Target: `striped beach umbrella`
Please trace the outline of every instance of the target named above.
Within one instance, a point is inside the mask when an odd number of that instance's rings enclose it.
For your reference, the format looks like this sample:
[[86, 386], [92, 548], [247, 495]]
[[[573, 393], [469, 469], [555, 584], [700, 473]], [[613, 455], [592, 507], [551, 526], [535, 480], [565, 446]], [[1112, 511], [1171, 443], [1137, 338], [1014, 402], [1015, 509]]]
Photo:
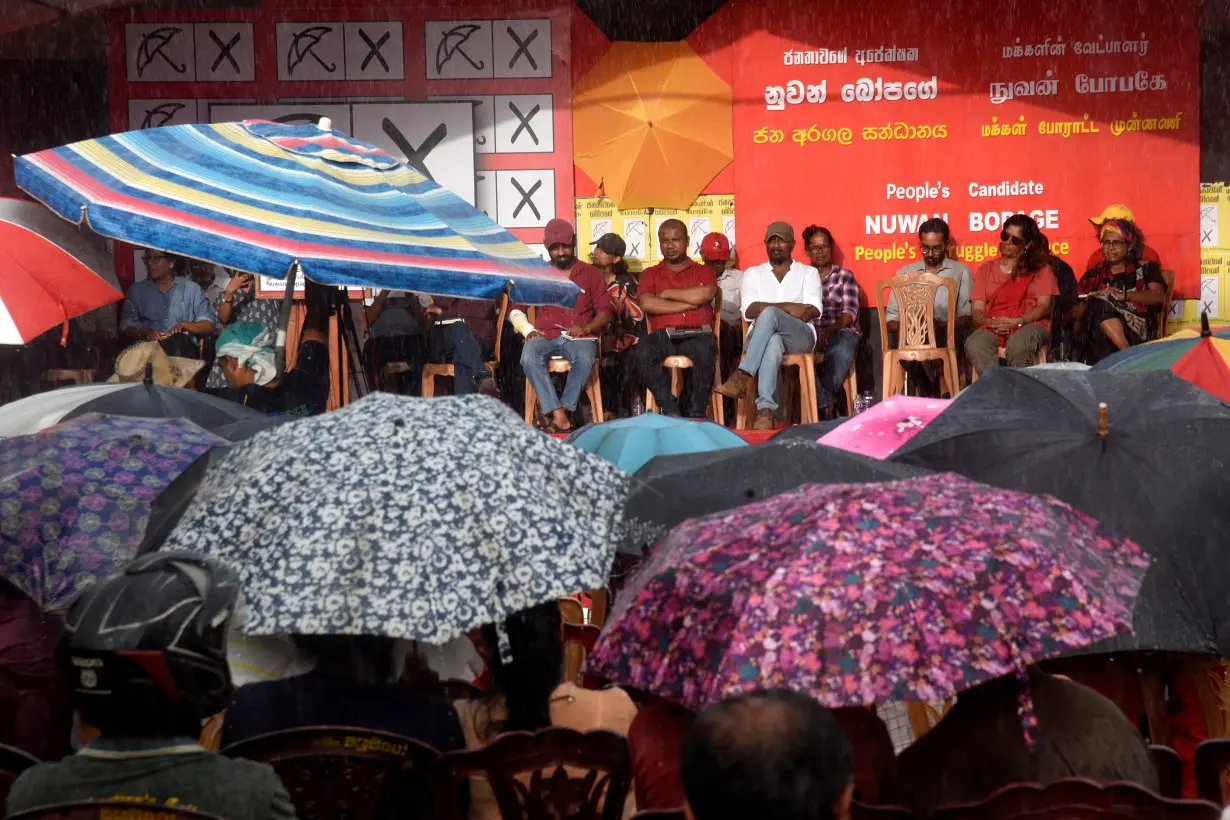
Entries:
[[1206, 314], [1200, 330], [1186, 329], [1159, 340], [1128, 348], [1100, 361], [1093, 369], [1119, 373], [1169, 370], [1184, 379], [1225, 401], [1230, 402], [1230, 327], [1210, 328]]
[[116, 134], [17, 157], [14, 172], [18, 185], [68, 221], [83, 222], [104, 236], [261, 275], [283, 278], [296, 261], [307, 276], [323, 284], [381, 288], [459, 297], [495, 299], [508, 287], [512, 300], [525, 304], [573, 304], [579, 288], [486, 215], [379, 148], [332, 130], [326, 119], [318, 125], [291, 125], [254, 120], [236, 123], [178, 125]]

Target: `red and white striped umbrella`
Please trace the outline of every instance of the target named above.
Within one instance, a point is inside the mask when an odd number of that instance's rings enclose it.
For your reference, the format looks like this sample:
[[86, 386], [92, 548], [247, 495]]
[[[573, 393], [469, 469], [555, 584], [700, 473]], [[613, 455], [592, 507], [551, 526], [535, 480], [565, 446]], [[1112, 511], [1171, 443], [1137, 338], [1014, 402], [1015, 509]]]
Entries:
[[78, 229], [37, 203], [0, 198], [0, 344], [24, 344], [56, 325], [63, 325], [67, 334], [67, 321], [73, 318], [124, 297], [109, 258], [80, 233]]

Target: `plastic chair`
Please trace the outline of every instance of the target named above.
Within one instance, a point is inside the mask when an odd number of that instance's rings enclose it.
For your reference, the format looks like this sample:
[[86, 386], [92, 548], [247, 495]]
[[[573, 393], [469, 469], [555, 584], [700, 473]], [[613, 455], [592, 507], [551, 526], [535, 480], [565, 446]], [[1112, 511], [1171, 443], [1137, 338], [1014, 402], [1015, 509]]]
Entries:
[[[819, 422], [819, 413], [815, 369], [817, 363], [823, 361], [824, 354], [821, 350], [803, 354], [783, 354], [781, 369], [796, 368], [798, 382], [800, 424]], [[745, 431], [749, 419], [753, 414], [757, 392], [757, 379], [752, 377], [744, 394], [737, 402], [736, 429]], [[849, 408], [853, 409], [854, 399], [857, 395], [856, 357], [851, 360], [850, 368], [844, 385]], [[751, 328], [750, 324], [745, 318], [742, 322], [745, 345]]]
[[585, 623], [584, 612], [581, 602], [575, 597], [568, 596], [559, 598], [558, 602], [563, 623], [582, 625]]
[[1217, 738], [1204, 741], [1197, 747], [1194, 760], [1194, 766], [1197, 785], [1197, 792], [1200, 798], [1221, 805], [1230, 805], [1230, 738]]
[[390, 816], [405, 790], [413, 786], [430, 801], [429, 772], [441, 755], [436, 749], [416, 740], [391, 733], [358, 728], [327, 726], [294, 729], [270, 733], [239, 742], [222, 750], [222, 754], [270, 764], [283, 782], [301, 820], [371, 820]]
[[564, 655], [564, 680], [568, 681], [587, 688], [594, 688], [595, 681], [587, 679], [582, 673], [585, 658], [594, 648], [601, 631], [599, 627], [587, 624], [570, 623], [564, 622], [562, 626], [562, 636]]
[[1168, 321], [1176, 280], [1176, 273], [1172, 270], [1164, 270], [1161, 272], [1165, 283], [1165, 300], [1162, 306], [1162, 310], [1160, 318], [1160, 338], [1165, 338], [1168, 334]]
[[[440, 377], [454, 378], [456, 369], [452, 363], [428, 363], [423, 366], [421, 373], [422, 397], [435, 397], [435, 378]], [[484, 363], [494, 379], [500, 363], [503, 332], [509, 304], [508, 294], [500, 295], [494, 351], [494, 360]]]
[[978, 803], [942, 806], [930, 815], [931, 820], [1041, 820], [1052, 818], [1079, 820], [1086, 818], [1138, 820], [1218, 820], [1221, 810], [1217, 805], [1203, 800], [1181, 800], [1166, 798], [1153, 793], [1134, 783], [1113, 783], [1105, 785], [1082, 779], [1064, 779], [1044, 785], [1031, 783], [1009, 785]]
[[0, 806], [4, 803], [14, 781], [27, 769], [41, 762], [39, 759], [21, 749], [11, 746], [0, 744]]
[[[898, 273], [890, 279], [877, 281], [875, 293], [883, 355], [883, 400], [905, 390], [903, 362], [938, 361], [942, 362], [941, 389], [947, 391], [950, 397], [955, 397], [959, 387], [955, 341], [955, 321], [947, 322], [946, 347], [938, 347], [935, 326], [935, 294], [943, 286], [947, 295], [947, 317], [956, 317], [956, 284], [953, 280], [924, 272]], [[898, 308], [899, 318], [898, 346], [890, 349], [885, 308], [888, 302], [884, 298], [885, 290], [892, 290]]]
[[128, 801], [89, 801], [87, 802], [58, 804], [6, 816], [23, 820], [225, 820], [217, 816], [176, 806], [135, 803]]
[[[714, 324], [715, 372], [714, 388], [710, 392], [709, 410], [714, 421], [720, 425], [725, 426], [725, 418], [723, 398], [715, 389], [722, 383], [721, 362], [721, 334], [722, 324], [721, 319], [722, 293], [718, 287], [714, 300]], [[683, 393], [683, 370], [691, 368], [695, 365], [689, 357], [680, 355], [667, 356], [662, 365], [671, 371], [671, 393], [678, 400]], [[650, 390], [646, 389], [645, 404], [646, 411], [659, 411], [658, 405]], [[646, 314], [646, 331], [652, 333], [652, 317]]]
[[[598, 349], [596, 353], [595, 362], [586, 385], [586, 393], [590, 402], [593, 421], [597, 423], [606, 420], [602, 400], [599, 367], [598, 363], [601, 358], [601, 344], [597, 341]], [[533, 425], [537, 412], [537, 395], [528, 377], [525, 381], [525, 421]], [[571, 364], [564, 358], [555, 357], [548, 360], [548, 373], [568, 373], [571, 369]], [[536, 317], [536, 308], [531, 306], [527, 317], [532, 324]]]
[[468, 820], [461, 801], [461, 792], [470, 776], [485, 779], [490, 786], [504, 820], [620, 820], [630, 784], [630, 761], [626, 739], [622, 735], [607, 731], [580, 733], [566, 728], [549, 728], [535, 733], [521, 732], [506, 733], [484, 748], [444, 754], [437, 763], [435, 784], [439, 820]]
[[1169, 798], [1178, 798], [1182, 796], [1183, 769], [1181, 760], [1177, 752], [1168, 746], [1156, 745], [1148, 746], [1150, 757], [1158, 774], [1158, 795]]

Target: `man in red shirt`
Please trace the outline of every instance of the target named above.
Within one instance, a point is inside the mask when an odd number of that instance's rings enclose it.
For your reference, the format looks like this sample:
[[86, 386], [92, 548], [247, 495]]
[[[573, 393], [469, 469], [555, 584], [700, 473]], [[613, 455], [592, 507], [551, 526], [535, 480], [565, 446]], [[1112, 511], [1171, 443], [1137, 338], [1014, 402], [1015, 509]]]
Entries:
[[661, 223], [658, 232], [659, 245], [664, 261], [641, 272], [638, 291], [638, 302], [649, 318], [653, 332], [644, 337], [632, 350], [642, 380], [651, 392], [664, 415], [680, 415], [679, 403], [671, 393], [671, 380], [662, 362], [670, 355], [687, 356], [693, 363], [686, 416], [704, 419], [710, 393], [713, 389], [716, 361], [715, 337], [711, 334], [672, 337], [683, 331], [714, 327], [713, 301], [717, 291], [716, 276], [709, 266], [698, 264], [687, 256], [688, 233], [683, 221], [671, 219]]
[[[550, 417], [551, 432], [564, 432], [572, 429], [568, 413], [575, 410], [595, 364], [597, 356], [597, 335], [610, 321], [613, 311], [604, 276], [597, 268], [575, 257], [576, 236], [572, 225], [561, 219], [552, 219], [544, 230], [544, 243], [556, 268], [569, 273], [570, 278], [581, 290], [574, 307], [543, 306], [539, 308], [534, 323], [530, 324], [521, 311], [513, 311], [509, 319], [525, 338], [520, 364], [537, 395], [541, 412]], [[571, 365], [562, 397], [557, 395], [548, 370], [548, 361], [552, 358], [566, 358]]]

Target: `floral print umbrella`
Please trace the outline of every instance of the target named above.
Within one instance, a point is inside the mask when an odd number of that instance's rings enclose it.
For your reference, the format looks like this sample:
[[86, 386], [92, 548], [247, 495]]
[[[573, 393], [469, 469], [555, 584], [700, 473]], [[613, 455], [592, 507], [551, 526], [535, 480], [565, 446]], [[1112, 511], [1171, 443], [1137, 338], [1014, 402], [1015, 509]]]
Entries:
[[1132, 627], [1132, 605], [1149, 561], [1135, 543], [1106, 534], [1094, 520], [1055, 499], [990, 488], [951, 473], [876, 484], [810, 485], [750, 505], [681, 524], [654, 549], [669, 557], [648, 564], [649, 579], [634, 579], [635, 598], [609, 622], [588, 662], [588, 671], [698, 709], [724, 697], [766, 686], [806, 691], [830, 708], [894, 700], [939, 701], [984, 681], [1010, 673], [1022, 674], [1029, 664], [1071, 651]]
[[208, 449], [226, 441], [183, 419], [154, 419], [88, 414], [36, 434], [0, 439], [0, 570], [6, 580], [18, 586], [47, 611], [64, 609], [83, 588], [135, 558], [154, 498]]

